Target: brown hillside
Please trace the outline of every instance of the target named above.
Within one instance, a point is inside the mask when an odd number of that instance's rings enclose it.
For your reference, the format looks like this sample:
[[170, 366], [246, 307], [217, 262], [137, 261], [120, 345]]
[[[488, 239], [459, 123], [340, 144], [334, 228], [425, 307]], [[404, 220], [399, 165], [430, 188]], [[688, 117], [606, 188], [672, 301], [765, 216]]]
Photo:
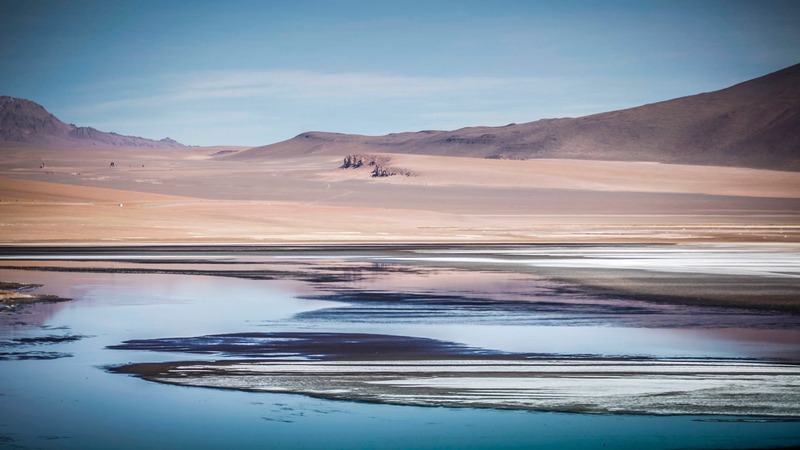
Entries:
[[227, 157], [238, 159], [256, 159], [314, 154], [343, 154], [371, 152], [420, 154], [509, 159], [560, 158], [603, 160], [639, 161], [795, 170], [800, 170], [800, 65], [796, 65], [722, 90], [622, 110], [576, 118], [548, 119], [499, 127], [473, 127], [450, 131], [427, 131], [392, 134], [378, 137], [317, 132], [304, 133], [288, 141], [256, 148]]
[[113, 132], [105, 132], [89, 127], [79, 127], [75, 125], [64, 123], [40, 105], [32, 101], [8, 96], [0, 96], [0, 145], [35, 145], [49, 147], [81, 147], [90, 146], [113, 147], [151, 147], [155, 148], [174, 147], [183, 147], [183, 145], [169, 138], [155, 140], [138, 137], [121, 135]]

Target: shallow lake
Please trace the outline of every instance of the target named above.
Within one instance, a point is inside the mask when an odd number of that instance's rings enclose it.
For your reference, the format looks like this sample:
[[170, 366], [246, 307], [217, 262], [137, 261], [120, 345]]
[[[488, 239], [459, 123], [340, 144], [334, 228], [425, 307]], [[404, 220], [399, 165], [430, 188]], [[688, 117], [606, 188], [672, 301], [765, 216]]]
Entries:
[[800, 421], [792, 417], [614, 415], [386, 405], [317, 399], [301, 395], [245, 392], [165, 385], [106, 371], [106, 367], [137, 362], [219, 360], [221, 355], [108, 349], [126, 341], [252, 332], [368, 333], [429, 338], [490, 350], [563, 357], [736, 359], [797, 363], [800, 359], [800, 316], [793, 311], [731, 307], [723, 303], [677, 302], [628, 289], [619, 293], [574, 282], [575, 277], [555, 276], [553, 270], [612, 270], [603, 274], [619, 279], [619, 270], [645, 271], [648, 277], [665, 276], [664, 284], [701, 275], [704, 282], [735, 279], [743, 286], [760, 286], [777, 296], [791, 296], [800, 278], [799, 253], [779, 247], [647, 246], [509, 246], [496, 248], [314, 249], [107, 249], [102, 251], [52, 250], [2, 250], [0, 280], [44, 285], [35, 292], [73, 298], [73, 302], [32, 304], [0, 315], [0, 448], [569, 448], [771, 448], [800, 445]]

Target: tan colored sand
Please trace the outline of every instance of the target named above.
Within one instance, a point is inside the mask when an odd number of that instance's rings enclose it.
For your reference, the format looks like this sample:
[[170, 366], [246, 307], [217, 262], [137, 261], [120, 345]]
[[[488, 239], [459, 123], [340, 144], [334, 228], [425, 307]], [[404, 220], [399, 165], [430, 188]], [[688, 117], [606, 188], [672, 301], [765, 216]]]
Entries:
[[216, 158], [218, 151], [241, 149], [216, 147], [179, 150], [106, 149], [4, 149], [0, 165], [0, 243], [281, 242], [391, 242], [414, 241], [468, 242], [583, 242], [600, 241], [651, 242], [721, 239], [789, 242], [800, 238], [800, 174], [793, 172], [621, 162], [550, 160], [522, 161], [392, 155], [390, 164], [411, 169], [419, 175], [412, 177], [370, 178], [368, 169], [342, 170], [340, 156], [285, 158], [255, 163]]
[[[414, 183], [427, 183], [435, 185], [466, 185], [492, 187], [515, 187], [607, 191], [683, 193], [742, 196], [800, 198], [800, 173], [729, 167], [699, 166], [636, 162], [538, 159], [540, 160], [508, 160], [461, 158], [419, 155], [385, 155], [391, 159], [390, 165], [410, 169], [419, 175], [403, 181]], [[403, 179], [395, 176], [392, 181]]]

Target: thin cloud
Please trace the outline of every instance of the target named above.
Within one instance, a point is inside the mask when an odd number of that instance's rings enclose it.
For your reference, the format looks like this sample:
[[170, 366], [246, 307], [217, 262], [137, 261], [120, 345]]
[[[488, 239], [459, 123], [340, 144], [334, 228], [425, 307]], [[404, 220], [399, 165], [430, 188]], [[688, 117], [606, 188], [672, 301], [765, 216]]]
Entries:
[[323, 73], [308, 71], [271, 70], [267, 71], [237, 71], [207, 72], [171, 75], [163, 78], [160, 94], [114, 100], [81, 108], [81, 112], [100, 111], [159, 106], [178, 103], [205, 101], [249, 99], [277, 100], [334, 104], [382, 101], [434, 102], [468, 96], [502, 99], [522, 95], [528, 96], [540, 92], [550, 92], [564, 88], [564, 81], [554, 79], [530, 77], [429, 77], [350, 73]]
[[511, 122], [524, 122], [552, 116], [546, 112], [562, 104], [578, 81], [561, 78], [470, 76], [408, 76], [365, 73], [331, 73], [291, 70], [237, 70], [179, 73], [139, 80], [126, 80], [93, 93], [91, 98], [110, 100], [73, 108], [70, 113], [74, 122], [128, 134], [148, 136], [169, 135], [193, 143], [210, 142], [255, 145], [282, 140], [304, 131], [319, 130], [374, 134], [421, 129], [447, 129], [478, 125], [500, 125]]

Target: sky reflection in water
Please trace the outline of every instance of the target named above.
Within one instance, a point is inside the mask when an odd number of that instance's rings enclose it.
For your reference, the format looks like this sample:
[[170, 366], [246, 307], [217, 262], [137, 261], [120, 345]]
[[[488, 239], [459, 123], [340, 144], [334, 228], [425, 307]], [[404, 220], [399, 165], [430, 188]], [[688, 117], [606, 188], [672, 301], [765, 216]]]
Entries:
[[[798, 423], [756, 423], [699, 422], [690, 417], [626, 417], [402, 407], [333, 402], [296, 396], [177, 388], [107, 373], [101, 367], [116, 364], [187, 359], [182, 354], [106, 350], [126, 340], [249, 332], [301, 331], [378, 333], [432, 338], [500, 351], [573, 355], [800, 359], [800, 324], [797, 316], [754, 311], [680, 307], [593, 296], [568, 286], [518, 274], [417, 267], [418, 271], [384, 261], [381, 266], [336, 282], [269, 281], [190, 275], [38, 272], [2, 269], [2, 280], [45, 284], [40, 292], [75, 298], [71, 303], [35, 305], [19, 314], [0, 316], [0, 340], [73, 335], [81, 339], [13, 347], [13, 352], [57, 352], [67, 357], [52, 360], [0, 361], [0, 410], [15, 412], [0, 419], [0, 443], [49, 448], [180, 447], [212, 448], [234, 443], [241, 448], [260, 448], [266, 441], [278, 447], [344, 447], [407, 448], [409, 434], [417, 448], [506, 448], [556, 445], [562, 448], [588, 448], [603, 442], [617, 448], [668, 447], [715, 448], [797, 444]], [[337, 260], [349, 269], [365, 261]], [[192, 354], [194, 360], [213, 357]]]

